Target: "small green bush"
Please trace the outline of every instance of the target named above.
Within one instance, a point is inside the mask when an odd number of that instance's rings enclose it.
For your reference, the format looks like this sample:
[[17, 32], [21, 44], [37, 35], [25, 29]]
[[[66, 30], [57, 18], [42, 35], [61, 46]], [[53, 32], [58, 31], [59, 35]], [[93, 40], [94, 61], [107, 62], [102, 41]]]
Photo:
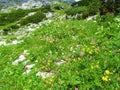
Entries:
[[84, 6], [85, 7], [86, 6], [88, 10], [89, 15], [94, 15], [98, 13], [99, 12], [100, 4], [100, 0], [81, 0], [83, 1], [76, 2], [71, 4], [71, 6], [76, 7], [74, 6], [79, 7]]
[[98, 24], [104, 26], [104, 27], [108, 27], [110, 25], [108, 24], [114, 22], [114, 14], [110, 13], [106, 13], [108, 14], [101, 16], [99, 15], [96, 20]]
[[120, 4], [115, 2], [117, 2], [117, 0], [113, 1], [115, 0], [106, 0], [108, 1], [102, 0], [82, 0], [78, 2], [76, 2], [71, 4], [72, 7], [77, 7], [86, 6], [87, 7], [89, 12], [89, 16], [94, 15], [98, 13], [100, 13], [100, 15], [104, 15], [108, 13], [112, 13], [116, 15], [118, 15], [120, 12]]
[[9, 13], [1, 13], [0, 16], [0, 26], [4, 26], [11, 23], [15, 22], [19, 20], [23, 17], [27, 15], [28, 13], [33, 12], [40, 10], [39, 8], [37, 9], [32, 9], [24, 10], [22, 9], [14, 10]]
[[[17, 24], [21, 24], [21, 26], [23, 26], [29, 23], [37, 23], [41, 21], [45, 18], [45, 15], [42, 13], [45, 13], [49, 11], [52, 11], [50, 6], [49, 5], [39, 8], [32, 9], [22, 10], [24, 9], [12, 10], [11, 12], [7, 13], [0, 13], [0, 26], [4, 27], [2, 28], [5, 32], [17, 30], [19, 27]], [[30, 13], [32, 12], [36, 12], [36, 14], [32, 16], [28, 16], [27, 18], [23, 18]]]
[[88, 11], [87, 7], [83, 6], [80, 7], [70, 8], [65, 11], [66, 14], [69, 15], [74, 15], [82, 13], [86, 13]]
[[12, 25], [9, 27], [13, 29], [18, 29], [20, 27], [16, 24]]
[[69, 15], [73, 16], [77, 14], [77, 19], [84, 19], [89, 16], [89, 12], [87, 7], [85, 6], [80, 6], [82, 7], [78, 7], [70, 8], [64, 12], [69, 16]]
[[2, 13], [0, 16], [0, 26], [4, 26], [5, 25], [19, 20], [20, 18], [25, 16], [28, 12], [26, 10], [18, 9], [19, 10], [15, 10], [9, 13]]
[[89, 5], [89, 1], [91, 0], [87, 1], [89, 0], [80, 0], [82, 1], [75, 2], [71, 4], [72, 7], [79, 6], [88, 6]]
[[97, 15], [95, 14], [99, 13], [99, 9], [101, 6], [100, 2], [98, 1], [100, 0], [92, 0], [94, 1], [90, 3], [87, 7], [88, 7], [89, 14], [90, 16], [93, 15]]
[[42, 12], [46, 13], [52, 11], [51, 6], [49, 5], [47, 5], [41, 8], [41, 10]]
[[6, 34], [10, 31], [14, 31], [18, 29], [19, 28], [19, 24], [18, 26], [17, 23], [12, 24], [8, 25], [3, 28], [4, 34]]
[[53, 9], [58, 10], [64, 9], [64, 8], [61, 4], [57, 3], [58, 4], [53, 4]]
[[52, 2], [52, 8], [56, 10], [67, 9], [68, 8], [68, 4], [66, 3], [61, 2], [57, 3]]
[[28, 24], [31, 23], [37, 23], [41, 21], [47, 17], [40, 11], [37, 12], [37, 13], [31, 16], [29, 16], [23, 19], [18, 23], [23, 26]]

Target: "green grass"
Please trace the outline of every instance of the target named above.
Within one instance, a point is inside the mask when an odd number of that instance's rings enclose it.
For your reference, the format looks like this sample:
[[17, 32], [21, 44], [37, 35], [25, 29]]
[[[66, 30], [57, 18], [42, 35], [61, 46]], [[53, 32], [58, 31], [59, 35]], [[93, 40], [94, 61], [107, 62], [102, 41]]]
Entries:
[[[110, 23], [108, 23], [109, 27], [100, 26], [97, 22], [81, 20], [64, 20], [62, 21], [56, 20], [51, 23], [52, 24], [46, 25], [44, 25], [37, 30], [29, 37], [24, 38], [24, 43], [18, 44], [19, 45], [5, 46], [0, 46], [0, 89], [3, 90], [73, 90], [77, 87], [81, 90], [119, 90], [120, 88], [120, 65], [119, 61], [120, 57], [120, 42], [119, 44], [120, 37], [118, 23], [120, 23], [115, 21]], [[24, 66], [21, 62], [16, 66], [12, 65], [12, 62], [16, 60], [23, 52], [24, 50], [28, 50], [30, 54], [25, 57], [30, 60], [29, 64], [35, 64], [35, 66], [32, 70], [28, 75], [24, 75], [22, 74], [25, 70]], [[45, 79], [43, 79], [39, 76], [40, 77], [36, 77], [36, 73], [39, 71], [51, 71], [55, 74], [54, 75]], [[54, 63], [60, 60], [64, 60], [67, 61], [63, 64], [59, 66], [58, 66]], [[34, 61], [38, 60], [38, 62]]]

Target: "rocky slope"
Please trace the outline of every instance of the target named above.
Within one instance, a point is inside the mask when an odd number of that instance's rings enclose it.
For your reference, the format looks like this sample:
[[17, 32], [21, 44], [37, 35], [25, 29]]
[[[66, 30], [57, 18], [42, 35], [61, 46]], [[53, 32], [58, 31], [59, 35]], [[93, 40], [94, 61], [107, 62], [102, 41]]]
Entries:
[[7, 7], [12, 6], [16, 4], [17, 3], [21, 3], [30, 2], [34, 1], [32, 2], [38, 2], [39, 1], [43, 3], [47, 3], [52, 1], [56, 1], [69, 2], [67, 3], [72, 2], [77, 1], [75, 0], [0, 0], [0, 8], [9, 8]]

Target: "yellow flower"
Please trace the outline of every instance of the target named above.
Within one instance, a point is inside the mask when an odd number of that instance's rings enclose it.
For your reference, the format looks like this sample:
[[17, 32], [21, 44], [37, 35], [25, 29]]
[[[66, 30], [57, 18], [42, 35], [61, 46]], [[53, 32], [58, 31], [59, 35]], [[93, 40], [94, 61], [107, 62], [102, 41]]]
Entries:
[[98, 60], [97, 65], [101, 63], [99, 62]]
[[92, 46], [92, 48], [95, 48], [95, 46]]
[[102, 79], [103, 81], [107, 82], [109, 80], [108, 76], [103, 76]]
[[99, 65], [96, 65], [96, 68], [99, 68]]
[[93, 54], [93, 50], [91, 50], [90, 49], [89, 54]]
[[95, 68], [94, 67], [93, 63], [92, 65], [91, 63], [91, 69]]
[[120, 77], [119, 78], [118, 76], [117, 81], [120, 82]]
[[50, 65], [50, 62], [46, 63], [49, 65]]
[[113, 51], [110, 50], [109, 52], [111, 53]]
[[105, 70], [105, 74], [107, 74], [108, 75], [112, 73], [109, 71], [109, 70]]
[[76, 61], [75, 57], [73, 60], [74, 61]]
[[78, 56], [78, 60], [81, 60], [80, 56], [79, 58]]

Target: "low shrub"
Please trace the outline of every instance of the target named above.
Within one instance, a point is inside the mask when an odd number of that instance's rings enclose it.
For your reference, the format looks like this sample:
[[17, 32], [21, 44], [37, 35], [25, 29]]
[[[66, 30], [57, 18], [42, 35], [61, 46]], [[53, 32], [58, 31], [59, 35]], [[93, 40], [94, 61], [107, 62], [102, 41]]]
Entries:
[[0, 26], [4, 26], [5, 25], [19, 20], [20, 18], [25, 16], [28, 12], [26, 10], [18, 9], [19, 10], [15, 10], [9, 13], [2, 13], [0, 16]]
[[101, 5], [100, 0], [81, 0], [83, 1], [76, 2], [71, 4], [72, 8], [68, 9], [66, 12], [67, 15], [72, 15], [79, 14], [83, 14], [78, 17], [80, 19], [82, 15], [82, 18], [85, 18], [89, 16], [95, 15], [99, 13], [99, 9]]
[[15, 24], [13, 25], [11, 25], [10, 28], [14, 29], [18, 29], [19, 27], [19, 25]]
[[104, 15], [108, 13], [114, 13], [112, 14], [116, 15], [120, 13], [120, 5], [119, 0], [105, 0], [107, 1], [102, 0], [104, 1], [100, 0], [101, 1], [100, 4], [101, 2], [100, 11], [100, 15]]
[[42, 12], [46, 13], [52, 11], [51, 6], [49, 5], [47, 5], [41, 8], [41, 10]]
[[9, 13], [1, 13], [0, 16], [0, 26], [4, 26], [11, 23], [15, 22], [19, 20], [23, 17], [27, 15], [28, 13], [38, 11], [39, 9], [40, 8], [36, 9], [32, 9], [24, 10], [22, 9], [14, 10]]
[[56, 3], [52, 2], [52, 6], [51, 7], [56, 10], [67, 9], [68, 8], [68, 4], [66, 3], [60, 2]]
[[19, 27], [20, 26], [16, 24], [18, 23], [13, 23], [15, 24], [11, 24], [6, 26], [2, 29], [4, 32], [4, 34], [8, 34], [6, 33], [17, 30]]
[[87, 1], [89, 0], [80, 0], [82, 1], [75, 2], [71, 4], [72, 7], [81, 6], [88, 6], [89, 5], [89, 1], [91, 0]]
[[90, 3], [89, 4], [87, 7], [88, 7], [89, 15], [89, 16], [93, 15], [97, 15], [95, 14], [99, 13], [99, 9], [101, 6], [100, 1], [98, 0], [94, 0]]
[[77, 15], [77, 17], [75, 18], [79, 19], [83, 19], [89, 16], [88, 8], [86, 6], [82, 6], [80, 7], [76, 7], [67, 9], [65, 12], [67, 15], [67, 16], [71, 15], [72, 16]]
[[[23, 10], [24, 9], [12, 10], [11, 12], [7, 13], [0, 13], [0, 26], [5, 27], [3, 28], [2, 28], [4, 32], [8, 33], [6, 32], [11, 31], [13, 31], [19, 28], [19, 25], [16, 24], [21, 24], [21, 26], [27, 25], [29, 23], [37, 23], [41, 21], [45, 18], [45, 15], [42, 13], [45, 13], [49, 11], [52, 11], [50, 6], [48, 5], [40, 8], [31, 9]], [[36, 14], [31, 16], [29, 16], [25, 18], [24, 17], [30, 13], [32, 12], [36, 12]]]
[[108, 27], [110, 22], [111, 24], [114, 20], [114, 14], [110, 13], [106, 13], [108, 14], [101, 16], [99, 15], [96, 20], [98, 24], [104, 26], [104, 27]]
[[76, 7], [87, 6], [89, 11], [90, 16], [91, 15], [94, 15], [99, 12], [100, 12], [101, 15], [106, 15], [104, 14], [111, 13], [118, 14], [120, 11], [120, 5], [119, 1], [115, 0], [82, 0], [71, 4], [72, 7]]
[[69, 15], [74, 15], [87, 12], [88, 11], [87, 7], [83, 6], [80, 7], [70, 8], [65, 11], [66, 14]]
[[41, 21], [47, 17], [40, 11], [37, 11], [39, 12], [35, 12], [37, 13], [31, 16], [29, 16], [21, 20], [20, 20], [19, 24], [22, 26], [26, 25], [30, 23], [37, 23]]

